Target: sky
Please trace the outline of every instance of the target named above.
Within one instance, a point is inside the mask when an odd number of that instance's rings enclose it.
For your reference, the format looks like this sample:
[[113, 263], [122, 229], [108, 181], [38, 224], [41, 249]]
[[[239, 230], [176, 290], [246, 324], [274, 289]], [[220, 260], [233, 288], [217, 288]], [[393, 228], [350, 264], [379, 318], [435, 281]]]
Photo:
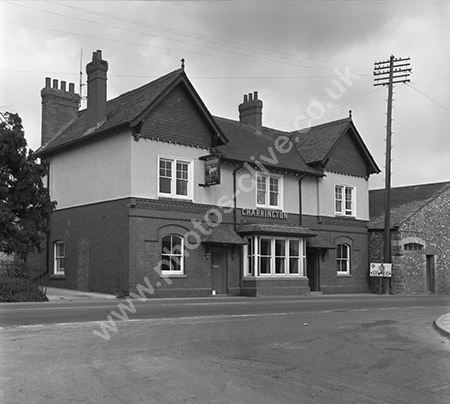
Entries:
[[271, 1], [0, 1], [0, 111], [18, 113], [22, 119], [29, 148], [36, 150], [40, 145], [41, 113], [41, 92], [46, 77], [75, 83], [76, 91], [86, 96], [86, 64], [90, 62], [94, 51], [100, 50], [109, 64], [107, 98], [111, 99], [179, 68], [184, 57], [186, 74], [212, 115], [238, 120], [238, 106], [243, 100], [243, 95], [256, 91], [263, 102], [263, 125], [280, 130], [291, 131], [347, 117], [351, 109], [354, 124], [382, 173], [370, 177], [370, 189], [384, 188], [385, 184], [387, 104], [388, 90], [386, 86], [374, 86], [374, 63], [389, 60], [390, 56], [409, 60], [412, 71], [409, 83], [395, 83], [394, 90], [392, 133], [392, 172], [391, 183], [393, 187], [450, 181], [450, 1]]

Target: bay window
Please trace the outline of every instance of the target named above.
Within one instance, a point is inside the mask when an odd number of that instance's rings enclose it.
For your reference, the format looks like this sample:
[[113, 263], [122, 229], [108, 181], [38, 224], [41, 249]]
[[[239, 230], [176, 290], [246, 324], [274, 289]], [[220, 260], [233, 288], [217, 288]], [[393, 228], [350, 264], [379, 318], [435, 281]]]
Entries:
[[245, 265], [244, 272], [246, 276], [258, 276], [262, 277], [279, 276], [298, 276], [302, 277], [306, 276], [305, 267], [305, 245], [303, 239], [298, 239], [281, 237], [259, 236], [250, 236], [245, 238], [248, 244], [244, 246], [244, 261]]

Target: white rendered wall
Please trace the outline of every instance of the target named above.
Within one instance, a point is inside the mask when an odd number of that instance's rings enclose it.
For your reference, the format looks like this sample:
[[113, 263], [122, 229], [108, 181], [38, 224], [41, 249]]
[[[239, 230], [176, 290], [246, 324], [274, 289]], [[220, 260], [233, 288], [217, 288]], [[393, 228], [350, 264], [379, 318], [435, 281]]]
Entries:
[[101, 141], [89, 142], [83, 145], [68, 149], [61, 153], [50, 158], [50, 192], [52, 200], [56, 200], [58, 209], [123, 198], [130, 195], [130, 143], [132, 139], [131, 134], [123, 132], [109, 137], [107, 142]]
[[324, 216], [335, 216], [334, 195], [336, 185], [350, 186], [354, 188], [354, 201], [355, 205], [356, 219], [363, 220], [369, 220], [369, 182], [364, 178], [345, 175], [329, 172], [325, 172], [325, 177], [319, 180], [319, 204], [320, 210], [319, 215]]

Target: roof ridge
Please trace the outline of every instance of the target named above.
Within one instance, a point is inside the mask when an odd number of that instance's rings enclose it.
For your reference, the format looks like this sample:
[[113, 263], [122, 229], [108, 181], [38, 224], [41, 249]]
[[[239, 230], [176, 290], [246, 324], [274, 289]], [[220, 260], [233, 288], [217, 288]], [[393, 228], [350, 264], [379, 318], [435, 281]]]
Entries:
[[[316, 125], [311, 126], [303, 129], [298, 129], [287, 133], [292, 134], [299, 133], [297, 132], [302, 132], [307, 133], [310, 129], [315, 128], [317, 128], [333, 124], [346, 121], [352, 122], [352, 118], [348, 117], [344, 117], [346, 118], [342, 118], [335, 120], [326, 122]], [[309, 129], [307, 130], [305, 132], [305, 129]]]
[[[215, 118], [220, 119], [235, 123], [244, 125], [248, 125], [247, 124], [239, 121], [240, 120], [234, 119], [212, 115], [214, 119]], [[290, 134], [290, 132], [279, 130], [281, 129], [278, 129], [262, 125], [262, 129], [266, 129], [270, 131], [276, 132], [288, 135]]]
[[184, 71], [183, 70], [182, 68], [179, 68], [162, 76], [157, 78], [154, 80], [144, 84], [141, 86], [128, 91], [121, 94], [116, 97], [111, 99], [107, 101], [108, 103], [116, 100], [123, 97], [128, 96], [133, 93], [141, 90], [152, 85], [154, 85], [161, 81], [165, 80], [165, 79], [169, 78], [169, 76], [178, 74]]
[[[441, 181], [439, 182], [427, 183], [411, 185], [407, 185], [395, 187], [392, 187], [391, 190], [396, 189], [404, 189], [408, 188], [421, 187], [437, 185], [442, 185], [447, 184], [445, 185], [450, 185], [450, 181]], [[372, 189], [368, 190], [371, 192], [376, 191], [385, 191], [385, 188], [378, 188], [376, 189]]]

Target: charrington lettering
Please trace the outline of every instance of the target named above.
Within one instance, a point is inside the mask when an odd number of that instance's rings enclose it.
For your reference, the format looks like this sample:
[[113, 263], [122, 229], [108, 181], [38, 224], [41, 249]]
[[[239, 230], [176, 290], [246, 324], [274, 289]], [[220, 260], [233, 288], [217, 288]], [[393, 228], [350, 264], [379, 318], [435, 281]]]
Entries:
[[255, 217], [260, 217], [278, 219], [287, 219], [287, 213], [286, 213], [282, 211], [275, 210], [261, 209], [253, 209], [243, 208], [241, 212], [243, 217], [244, 216]]

